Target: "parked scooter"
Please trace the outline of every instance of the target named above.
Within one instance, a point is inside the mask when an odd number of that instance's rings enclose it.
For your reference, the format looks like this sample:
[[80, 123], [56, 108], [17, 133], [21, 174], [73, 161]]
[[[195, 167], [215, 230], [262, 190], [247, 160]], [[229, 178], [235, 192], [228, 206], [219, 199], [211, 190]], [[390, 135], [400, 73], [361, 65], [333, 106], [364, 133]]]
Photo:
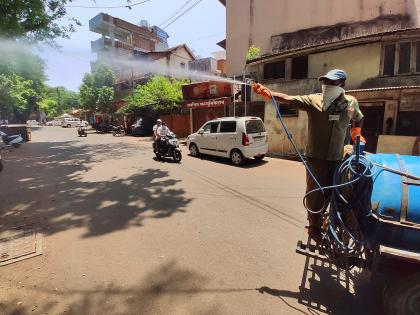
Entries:
[[22, 136], [20, 134], [16, 135], [7, 136], [7, 134], [2, 131], [0, 131], [0, 136], [3, 142], [3, 143], [0, 147], [0, 173], [3, 169], [3, 165], [1, 153], [1, 150], [5, 148], [17, 148], [22, 144], [23, 140]]
[[79, 137], [87, 137], [87, 127], [83, 126], [78, 127], [78, 130], [77, 130]]
[[112, 135], [115, 136], [123, 136], [125, 135], [125, 131], [123, 126], [121, 125], [117, 126], [113, 126], [112, 129], [113, 129], [112, 131]]
[[11, 147], [11, 146], [15, 148], [19, 147], [22, 144], [23, 140], [22, 136], [19, 134], [7, 136], [7, 134], [2, 131], [0, 131], [0, 135], [4, 144], [7, 146], [5, 147]]
[[166, 157], [171, 157], [173, 158], [175, 162], [180, 163], [182, 159], [182, 155], [181, 151], [179, 147], [179, 143], [174, 133], [171, 133], [166, 136], [162, 137], [159, 144], [157, 143], [159, 140], [153, 142], [153, 149], [156, 156], [159, 159]]

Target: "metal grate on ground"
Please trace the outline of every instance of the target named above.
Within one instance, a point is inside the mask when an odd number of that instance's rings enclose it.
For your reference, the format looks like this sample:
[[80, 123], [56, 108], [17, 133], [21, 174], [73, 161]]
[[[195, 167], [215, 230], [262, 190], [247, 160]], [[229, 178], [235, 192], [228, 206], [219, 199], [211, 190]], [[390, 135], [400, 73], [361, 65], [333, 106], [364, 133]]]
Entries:
[[31, 225], [22, 226], [13, 228], [6, 231], [0, 232], [0, 266], [6, 265], [26, 259], [34, 257], [42, 254], [42, 235], [36, 231], [36, 229]]

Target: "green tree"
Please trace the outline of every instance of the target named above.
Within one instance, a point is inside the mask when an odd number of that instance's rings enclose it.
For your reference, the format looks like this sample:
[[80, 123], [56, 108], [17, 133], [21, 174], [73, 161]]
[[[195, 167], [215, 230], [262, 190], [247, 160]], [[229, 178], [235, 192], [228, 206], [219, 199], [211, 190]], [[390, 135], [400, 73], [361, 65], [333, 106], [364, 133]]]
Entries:
[[115, 78], [113, 71], [110, 68], [103, 64], [93, 66], [92, 73], [86, 73], [83, 78], [82, 83], [79, 90], [80, 92], [80, 102], [83, 108], [87, 110], [94, 111], [101, 111], [106, 113], [110, 112], [114, 93], [113, 90], [113, 85]]
[[107, 66], [106, 65], [101, 63], [95, 66], [94, 67], [92, 73], [93, 85], [98, 88], [102, 87], [103, 86], [107, 86], [111, 87], [114, 84], [115, 78], [114, 72]]
[[183, 98], [181, 86], [189, 82], [186, 80], [180, 80], [159, 76], [155, 76], [143, 85], [138, 85], [135, 90], [133, 96], [129, 97], [127, 106], [120, 111], [128, 112], [132, 111], [136, 108], [143, 107], [147, 105], [152, 105], [155, 110], [169, 110], [179, 108]]
[[16, 74], [25, 79], [32, 81], [32, 86], [39, 94], [44, 87], [44, 83], [46, 79], [45, 70], [45, 64], [44, 60], [30, 51], [26, 50], [18, 49], [17, 47], [10, 49], [7, 48], [6, 45], [0, 45], [0, 74], [9, 75]]
[[45, 113], [49, 119], [52, 119], [57, 116], [58, 112], [57, 108], [57, 104], [56, 100], [47, 98], [43, 98], [39, 103], [39, 109]]
[[25, 116], [29, 114], [30, 108], [29, 103], [33, 102], [37, 94], [32, 88], [33, 82], [25, 79], [15, 74], [9, 75], [0, 74], [0, 114], [3, 119], [9, 119], [14, 117], [20, 119]]
[[114, 97], [114, 89], [111, 87], [105, 86], [103, 86], [97, 89], [97, 110], [103, 113], [110, 113], [111, 111], [112, 102]]
[[260, 56], [260, 48], [255, 46], [256, 45], [251, 45], [248, 50], [246, 57], [246, 60], [249, 60], [254, 59]]
[[77, 92], [70, 91], [62, 87], [46, 87], [43, 98], [45, 98], [54, 100], [57, 104], [57, 113], [60, 114], [67, 111], [72, 110], [70, 109], [80, 108], [80, 104], [79, 95]]
[[[2, 0], [0, 4], [1, 19], [0, 20], [0, 34], [2, 37], [15, 39], [22, 38], [33, 41], [38, 41], [52, 44], [56, 38], [68, 38], [68, 32], [75, 32], [75, 25], [81, 25], [79, 21], [68, 16], [66, 6], [72, 0], [22, 0], [18, 1], [8, 0]], [[67, 18], [67, 25], [63, 26], [57, 23], [62, 21]]]

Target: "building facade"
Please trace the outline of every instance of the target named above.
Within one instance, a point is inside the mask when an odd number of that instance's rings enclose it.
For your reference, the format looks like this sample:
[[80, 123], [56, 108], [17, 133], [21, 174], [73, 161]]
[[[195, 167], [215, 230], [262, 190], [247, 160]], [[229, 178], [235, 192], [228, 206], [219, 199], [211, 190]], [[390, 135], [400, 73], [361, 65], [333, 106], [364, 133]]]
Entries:
[[89, 21], [89, 25], [90, 31], [102, 34], [101, 38], [91, 42], [91, 50], [97, 54], [97, 62], [101, 62], [107, 64], [114, 72], [116, 76], [115, 89], [115, 107], [122, 107], [125, 103], [124, 98], [131, 94], [136, 85], [145, 83], [154, 74], [169, 76], [176, 76], [175, 72], [184, 70], [188, 70], [190, 61], [194, 61], [196, 59], [193, 53], [188, 46], [184, 44], [169, 48], [168, 41], [169, 35], [163, 30], [156, 26], [152, 26], [148, 25], [147, 21], [143, 20], [137, 25], [131, 23], [104, 13], [100, 13]]
[[[349, 77], [346, 84], [349, 93], [356, 96], [365, 115], [365, 130], [370, 151], [384, 148], [383, 141], [403, 142], [401, 138], [392, 138], [392, 136], [402, 136], [407, 143], [414, 142], [416, 136], [420, 136], [420, 89], [420, 37], [419, 20], [420, 0], [397, 0], [393, 1], [373, 0], [343, 1], [320, 0], [316, 1], [266, 0], [226, 0], [221, 2], [226, 6], [226, 30], [227, 74], [231, 76], [243, 74], [245, 67], [247, 74], [272, 89], [284, 92], [291, 95], [321, 92], [318, 77], [333, 68], [341, 68], [347, 71]], [[268, 101], [265, 105], [264, 119], [269, 136], [269, 152], [285, 155], [292, 153], [292, 149], [277, 120], [274, 107]], [[307, 138], [307, 117], [305, 112], [283, 105], [282, 110], [289, 128], [300, 149], [304, 151]], [[246, 53], [251, 44], [261, 48], [261, 56], [250, 61], [245, 60]], [[252, 100], [262, 100], [256, 95], [251, 95]]]

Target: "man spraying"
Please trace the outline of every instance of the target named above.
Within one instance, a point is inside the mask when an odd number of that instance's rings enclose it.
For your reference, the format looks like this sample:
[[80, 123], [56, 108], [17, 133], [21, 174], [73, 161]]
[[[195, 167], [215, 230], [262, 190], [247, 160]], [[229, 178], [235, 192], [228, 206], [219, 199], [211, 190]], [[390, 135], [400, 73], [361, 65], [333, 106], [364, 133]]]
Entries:
[[[268, 100], [273, 96], [280, 104], [289, 104], [307, 112], [308, 116], [308, 141], [306, 151], [308, 167], [319, 183], [323, 187], [332, 185], [334, 171], [342, 159], [344, 146], [348, 124], [352, 121], [351, 137], [353, 141], [360, 135], [363, 119], [357, 100], [353, 97], [345, 94], [344, 88], [347, 75], [345, 71], [336, 68], [318, 79], [322, 84], [322, 94], [314, 94], [298, 96], [290, 96], [286, 94], [272, 91], [260, 84], [253, 84], [253, 90]], [[331, 195], [331, 190], [325, 190], [324, 195], [320, 192], [309, 194], [305, 204], [311, 212], [307, 212], [309, 221], [308, 232], [309, 236], [317, 242], [321, 242], [322, 238], [321, 228], [322, 224], [322, 215], [325, 211], [329, 203]], [[318, 187], [307, 170], [306, 179], [306, 192], [312, 191]], [[361, 136], [361, 141], [365, 143], [365, 139]]]

